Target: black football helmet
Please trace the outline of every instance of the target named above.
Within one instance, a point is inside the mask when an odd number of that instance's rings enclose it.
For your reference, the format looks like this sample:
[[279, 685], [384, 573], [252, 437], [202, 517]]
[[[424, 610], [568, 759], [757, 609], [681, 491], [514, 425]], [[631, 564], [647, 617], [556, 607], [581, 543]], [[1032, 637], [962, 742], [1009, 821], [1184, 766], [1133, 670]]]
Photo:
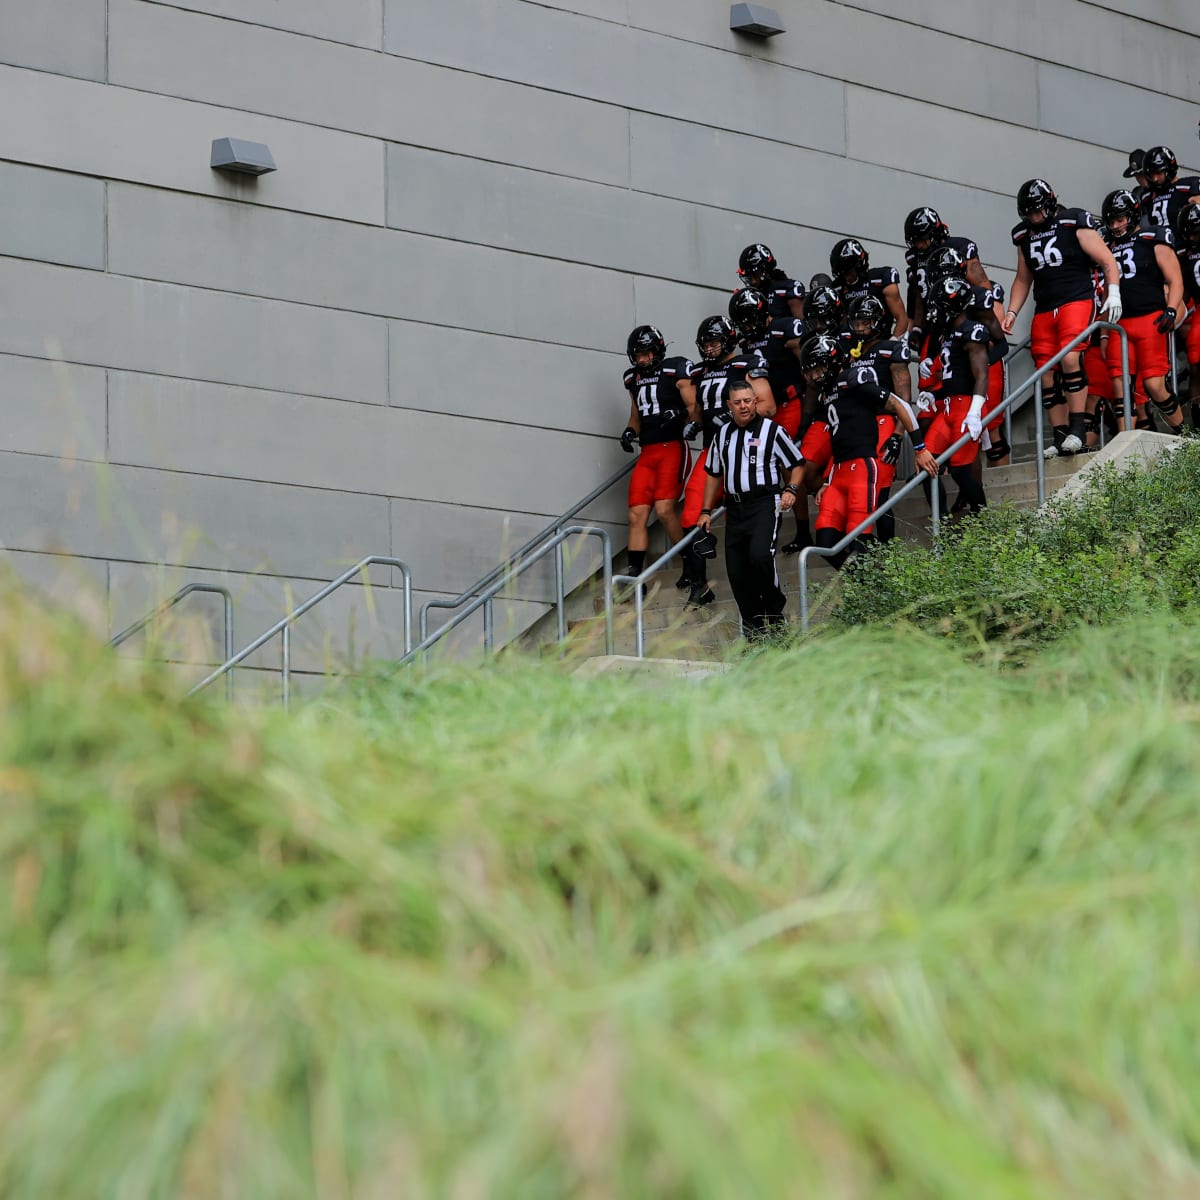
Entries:
[[745, 247], [739, 257], [738, 275], [752, 286], [756, 286], [770, 279], [779, 264], [769, 247], [761, 243], [757, 243]]
[[[736, 346], [737, 334], [728, 318], [719, 314], [705, 318], [699, 325], [696, 336], [696, 346], [702, 360], [712, 362], [718, 361], [730, 353]], [[720, 343], [720, 349], [714, 357], [706, 354], [706, 347], [715, 342]]]
[[948, 228], [936, 210], [928, 206], [924, 206], [911, 211], [905, 219], [904, 228], [904, 235], [907, 246], [911, 249], [915, 249], [914, 243], [919, 240], [929, 242], [929, 250], [941, 245], [949, 234]]
[[886, 336], [891, 327], [891, 317], [881, 299], [871, 294], [852, 301], [848, 314], [848, 323], [853, 333], [859, 337], [868, 337], [873, 335]]
[[1162, 171], [1165, 175], [1163, 183], [1157, 186], [1149, 180], [1150, 189], [1160, 193], [1168, 189], [1175, 181], [1178, 171], [1178, 164], [1176, 156], [1168, 146], [1158, 145], [1147, 150], [1143, 160], [1142, 173], [1148, 176]]
[[666, 356], [666, 342], [659, 329], [651, 325], [642, 325], [635, 328], [630, 334], [627, 340], [627, 355], [632, 365], [637, 366], [636, 355], [640, 352], [650, 351], [653, 356], [652, 366], [658, 366]]
[[1180, 242], [1184, 245], [1193, 248], [1200, 247], [1200, 206], [1190, 203], [1183, 206], [1176, 218], [1175, 229]]
[[1017, 195], [1017, 211], [1023, 220], [1035, 213], [1043, 213], [1047, 219], [1054, 215], [1058, 206], [1057, 196], [1050, 184], [1043, 179], [1037, 178], [1026, 181], [1021, 186]]
[[805, 303], [805, 326], [811, 333], [820, 334], [835, 331], [841, 322], [842, 306], [840, 297], [832, 286], [819, 286], [810, 292]]
[[846, 361], [846, 351], [837, 337], [823, 334], [807, 339], [800, 348], [799, 355], [801, 371], [810, 381], [817, 383], [827, 382], [842, 370]]
[[734, 293], [728, 305], [729, 318], [735, 328], [743, 337], [750, 338], [758, 337], [765, 333], [769, 326], [771, 319], [768, 299], [762, 292], [754, 288], [743, 288]]
[[843, 281], [851, 274], [856, 274], [860, 277], [869, 270], [869, 255], [861, 242], [853, 238], [845, 238], [836, 243], [830, 254], [830, 265], [832, 274], [836, 280]]
[[950, 246], [942, 246], [933, 252], [926, 261], [927, 281], [931, 284], [950, 275], [965, 277], [967, 268], [967, 260], [957, 248]]
[[1101, 206], [1101, 217], [1104, 224], [1111, 232], [1113, 221], [1127, 217], [1126, 233], [1138, 225], [1140, 217], [1140, 210], [1137, 200], [1128, 189], [1116, 189], [1107, 194]]
[[937, 281], [932, 290], [937, 308], [944, 318], [949, 319], [964, 313], [971, 306], [972, 296], [972, 288], [966, 279], [960, 276], [951, 275]]
[[807, 288], [810, 293], [822, 287], [833, 287], [835, 282], [832, 276], [824, 272], [817, 272], [812, 277]]

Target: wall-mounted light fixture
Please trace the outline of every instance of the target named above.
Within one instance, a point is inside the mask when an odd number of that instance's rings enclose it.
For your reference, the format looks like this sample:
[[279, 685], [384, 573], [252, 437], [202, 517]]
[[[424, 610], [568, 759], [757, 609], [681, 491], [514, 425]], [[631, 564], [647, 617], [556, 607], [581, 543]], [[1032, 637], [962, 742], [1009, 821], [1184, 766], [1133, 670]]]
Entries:
[[213, 141], [210, 164], [213, 169], [227, 172], [257, 176], [275, 171], [277, 168], [268, 145], [234, 138], [221, 138]]
[[730, 29], [736, 32], [764, 39], [785, 32], [780, 16], [774, 9], [763, 5], [751, 3], [736, 3], [731, 6], [730, 17]]

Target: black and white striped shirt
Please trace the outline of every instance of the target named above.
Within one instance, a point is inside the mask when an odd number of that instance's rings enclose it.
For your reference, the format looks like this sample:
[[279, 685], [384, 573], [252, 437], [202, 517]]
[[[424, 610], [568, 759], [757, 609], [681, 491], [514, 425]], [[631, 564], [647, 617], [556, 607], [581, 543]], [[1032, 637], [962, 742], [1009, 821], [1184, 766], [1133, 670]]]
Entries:
[[726, 493], [738, 498], [763, 493], [779, 493], [785, 473], [804, 462], [798, 448], [783, 428], [773, 421], [759, 415], [743, 428], [738, 428], [731, 420], [720, 428], [707, 453], [704, 467], [709, 475], [722, 477]]

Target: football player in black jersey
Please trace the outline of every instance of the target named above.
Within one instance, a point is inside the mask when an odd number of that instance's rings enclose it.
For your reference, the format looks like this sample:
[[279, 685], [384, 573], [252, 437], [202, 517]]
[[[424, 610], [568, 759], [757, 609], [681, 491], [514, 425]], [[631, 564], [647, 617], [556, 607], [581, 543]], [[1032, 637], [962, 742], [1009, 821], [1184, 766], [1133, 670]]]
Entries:
[[1109, 334], [1106, 353], [1120, 427], [1131, 427], [1125, 420], [1125, 397], [1133, 395], [1133, 383], [1138, 380], [1170, 429], [1177, 434], [1183, 431], [1183, 412], [1167, 381], [1169, 364], [1167, 335], [1174, 330], [1183, 311], [1183, 284], [1172, 232], [1163, 226], [1138, 227], [1139, 204], [1130, 192], [1119, 188], [1106, 196], [1101, 209], [1108, 243], [1120, 269], [1123, 309], [1120, 324], [1128, 336], [1129, 379], [1121, 374], [1121, 338]]
[[[777, 408], [772, 417], [794, 441], [798, 441], [803, 417], [805, 382], [799, 367], [797, 352], [806, 334], [806, 324], [793, 317], [771, 317], [768, 299], [756, 289], [746, 288], [735, 292], [729, 303], [729, 317], [741, 337], [741, 347], [746, 353], [759, 352], [768, 363], [770, 388]], [[794, 553], [797, 546], [812, 544], [806, 505], [799, 505], [793, 510], [796, 523], [795, 537], [783, 548], [785, 553]]]
[[938, 414], [928, 430], [926, 443], [930, 451], [939, 457], [966, 432], [972, 438], [949, 458], [949, 472], [959, 487], [961, 496], [972, 512], [978, 512], [986, 503], [983, 487], [972, 468], [978, 458], [981, 437], [987, 416], [989, 367], [988, 348], [991, 336], [986, 326], [972, 314], [973, 288], [964, 278], [949, 277], [938, 282], [932, 292], [938, 312], [944, 315], [946, 323], [941, 338], [941, 379], [943, 396]]
[[1168, 146], [1160, 145], [1147, 150], [1141, 168], [1148, 182], [1139, 199], [1143, 224], [1164, 226], [1172, 230], [1180, 212], [1186, 204], [1200, 204], [1200, 177], [1194, 176], [1179, 179], [1177, 158]]
[[[699, 359], [694, 365], [691, 378], [695, 388], [701, 426], [703, 451], [707, 451], [718, 428], [729, 416], [727, 403], [729, 386], [738, 381], [748, 381], [754, 393], [757, 414], [770, 418], [776, 411], [769, 383], [767, 362], [757, 351], [746, 353], [738, 350], [736, 332], [727, 317], [718, 314], [705, 318], [697, 328], [696, 343]], [[706, 474], [703, 454], [697, 457], [685, 487], [681, 524], [684, 535], [696, 526], [704, 501]], [[688, 603], [703, 606], [712, 602], [715, 596], [707, 584], [707, 561], [689, 549], [684, 555], [684, 573], [679, 583], [690, 588]]]
[[[906, 269], [908, 286], [907, 309], [912, 324], [918, 332], [924, 327], [924, 306], [929, 284], [933, 281], [929, 261], [937, 251], [948, 250], [955, 252], [960, 258], [951, 268], [942, 267], [940, 273], [942, 277], [952, 273], [965, 278], [975, 287], [991, 290], [994, 286], [981, 262], [977, 245], [972, 239], [950, 235], [949, 229], [936, 210], [927, 205], [911, 211], [905, 219]], [[1003, 321], [1002, 292], [993, 301], [997, 322]], [[917, 341], [917, 337], [910, 333], [910, 343]], [[920, 347], [913, 345], [914, 352]]]
[[632, 367], [624, 373], [623, 381], [630, 398], [630, 417], [620, 440], [622, 449], [631, 454], [639, 441], [642, 447], [630, 478], [628, 497], [628, 573], [638, 576], [644, 568], [648, 539], [648, 521], [652, 508], [674, 543], [683, 536], [676, 505], [686, 477], [688, 452], [684, 439], [685, 427], [698, 419], [695, 391], [691, 378], [693, 364], [684, 357], [667, 357], [665, 337], [654, 325], [636, 326], [627, 339], [627, 354]]
[[[1017, 249], [1017, 272], [1002, 330], [1006, 335], [1012, 332], [1019, 313], [1032, 289], [1036, 309], [1031, 328], [1031, 356], [1039, 369], [1073, 342], [1095, 319], [1093, 265], [1102, 269], [1107, 287], [1100, 318], [1114, 323], [1120, 319], [1122, 308], [1119, 270], [1089, 211], [1061, 206], [1052, 187], [1042, 178], [1025, 181], [1018, 192], [1017, 207], [1021, 220], [1012, 230], [1012, 240]], [[1054, 431], [1054, 445], [1045, 451], [1046, 456], [1078, 453], [1084, 446], [1087, 433], [1087, 376], [1082, 364], [1084, 345], [1077, 345], [1062, 361], [1058, 369], [1043, 376], [1043, 402]]]
[[1186, 329], [1186, 352], [1190, 370], [1191, 421], [1194, 430], [1200, 432], [1200, 206], [1188, 205], [1181, 210], [1176, 219], [1177, 250], [1189, 311]]
[[805, 289], [803, 283], [790, 277], [779, 266], [770, 248], [760, 242], [744, 248], [739, 257], [738, 275], [742, 281], [742, 286], [755, 289], [767, 296], [772, 317], [803, 319], [804, 312]]
[[861, 242], [853, 238], [845, 238], [836, 243], [830, 254], [830, 267], [835, 280], [835, 287], [845, 308], [854, 300], [869, 294], [877, 295], [884, 304], [894, 323], [892, 336], [905, 335], [910, 322], [899, 288], [900, 274], [892, 267], [871, 268], [868, 253]]
[[[911, 410], [911, 375], [909, 369], [910, 354], [906, 338], [888, 337], [891, 320], [880, 299], [872, 294], [858, 299], [851, 304], [847, 324], [847, 333], [850, 361], [873, 367], [882, 385], [886, 386]], [[882, 504], [888, 498], [894, 479], [902, 442], [895, 419], [888, 411], [877, 415], [878, 503]], [[881, 542], [888, 542], [895, 534], [895, 516], [890, 510], [876, 522], [876, 534]]]
[[[878, 415], [885, 411], [895, 417], [913, 440], [918, 468], [934, 476], [937, 470], [933, 457], [920, 441], [912, 411], [882, 383], [872, 366], [850, 363], [842, 341], [824, 334], [806, 341], [801, 352], [801, 365], [806, 377], [822, 392], [825, 400], [825, 420], [829, 428], [833, 464], [827, 481], [821, 492], [815, 539], [819, 546], [832, 549], [850, 531], [869, 518], [878, 506]], [[838, 568], [845, 560], [847, 551], [829, 559]], [[873, 535], [869, 525], [859, 539]]]

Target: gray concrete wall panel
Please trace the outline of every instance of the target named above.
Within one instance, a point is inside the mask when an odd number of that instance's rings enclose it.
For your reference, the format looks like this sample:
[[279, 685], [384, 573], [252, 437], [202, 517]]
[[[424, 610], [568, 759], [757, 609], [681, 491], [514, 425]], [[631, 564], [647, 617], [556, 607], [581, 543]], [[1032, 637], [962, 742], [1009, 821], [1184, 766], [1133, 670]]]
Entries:
[[414, 7], [405, 0], [384, 0], [401, 19], [389, 21], [385, 47], [390, 52], [507, 79], [527, 81], [567, 94], [583, 95], [612, 104], [736, 130], [755, 129], [759, 136], [841, 153], [844, 148], [842, 129], [843, 87], [842, 83], [751, 56], [727, 54], [699, 44], [556, 10], [539, 9], [520, 0], [447, 0]]
[[628, 183], [627, 120], [625, 109], [423, 63], [130, 0], [113, 0], [112, 79], [129, 86], [370, 135], [607, 182]]
[[[552, 344], [396, 320], [390, 327], [390, 403], [394, 406], [448, 413], [467, 417], [608, 436], [624, 427], [623, 415], [619, 427], [613, 424], [613, 398], [625, 396], [620, 379], [628, 365], [622, 340], [619, 352], [609, 353], [564, 347]], [[451, 364], [451, 387], [434, 372], [437, 382], [431, 387], [427, 362]]]
[[379, 319], [162, 284], [11, 259], [0, 259], [0, 352], [253, 386], [314, 393], [379, 405], [386, 401], [386, 324]]
[[382, 0], [336, 0], [335, 4], [326, 0], [288, 0], [283, 5], [277, 0], [150, 0], [156, 3], [291, 31], [315, 38], [379, 49], [382, 43]]
[[[344, 223], [333, 224], [302, 215], [246, 210], [226, 203], [151, 190], [116, 187], [110, 194], [110, 263], [114, 271], [221, 290], [602, 349], [623, 346], [632, 290], [628, 276], [575, 264], [435, 238]], [[222, 245], [223, 255], [203, 253], [203, 246]], [[286, 386], [281, 390], [339, 392]], [[188, 239], [178, 238], [180, 227], [191, 231]]]
[[7, 573], [50, 603], [81, 618], [98, 637], [109, 637], [107, 602], [108, 565], [105, 561], [74, 556], [41, 554], [0, 549], [0, 579]]
[[[8, 67], [0, 67], [0, 109], [21, 116], [0, 126], [0, 158], [84, 174], [231, 198], [257, 205], [293, 209], [382, 225], [384, 217], [384, 146], [372, 139], [141, 92]], [[257, 180], [225, 176], [209, 167], [211, 140], [225, 135], [268, 143], [281, 169]]]
[[[1035, 62], [992, 45], [974, 44], [966, 54], [960, 38], [829, 0], [806, 0], [802, 10], [779, 6], [789, 33], [763, 44], [749, 42], [729, 30], [729, 4], [724, 0], [640, 0], [630, 8], [630, 22], [637, 27], [711, 45], [732, 53], [745, 54], [870, 87], [894, 90], [924, 100], [1001, 120], [1037, 126]], [[936, 65], [936, 69], [914, 69], [915, 64]]]
[[101, 181], [9, 163], [0, 163], [0, 254], [97, 269], [104, 268], [104, 185]]
[[[106, 49], [106, 0], [5, 0], [0, 6], [0, 62], [76, 77], [98, 80], [105, 79]], [[9, 120], [18, 115], [10, 113]]]
[[[1200, 98], [1195, 66], [1200, 47], [1195, 39], [1174, 29], [1129, 18], [1082, 0], [1058, 0], [1051, 14], [1040, 0], [1009, 0], [1004, 4], [963, 4], [955, 0], [907, 0], [903, 19], [925, 27], [945, 31], [975, 43], [1003, 46], [1030, 57], [1110, 78], [1138, 81], [1144, 88], [1186, 99]], [[853, 6], [895, 17], [896, 5], [889, 0], [853, 0]], [[1104, 133], [1104, 119], [1096, 120], [1089, 141]]]
[[1200, 9], [1189, 0], [1091, 0], [1096, 6], [1163, 26], [1169, 30], [1181, 32], [1200, 37]]
[[[1042, 128], [1065, 137], [1092, 141], [1120, 150], [1166, 143], [1175, 149], [1182, 162], [1199, 162], [1195, 137], [1196, 106], [1119, 82], [1043, 63], [1039, 65], [1039, 101]], [[1196, 61], [1200, 61], [1200, 44], [1198, 40]]]
[[0, 453], [0, 507], [6, 514], [6, 546], [15, 549], [205, 568], [331, 578], [360, 558], [389, 545], [387, 498], [122, 466], [99, 466], [30, 455]]
[[106, 449], [106, 380], [104, 370], [48, 360], [0, 355], [0, 393], [3, 397], [3, 418], [0, 422], [0, 450], [54, 456], [69, 460], [81, 459], [103, 462]]

